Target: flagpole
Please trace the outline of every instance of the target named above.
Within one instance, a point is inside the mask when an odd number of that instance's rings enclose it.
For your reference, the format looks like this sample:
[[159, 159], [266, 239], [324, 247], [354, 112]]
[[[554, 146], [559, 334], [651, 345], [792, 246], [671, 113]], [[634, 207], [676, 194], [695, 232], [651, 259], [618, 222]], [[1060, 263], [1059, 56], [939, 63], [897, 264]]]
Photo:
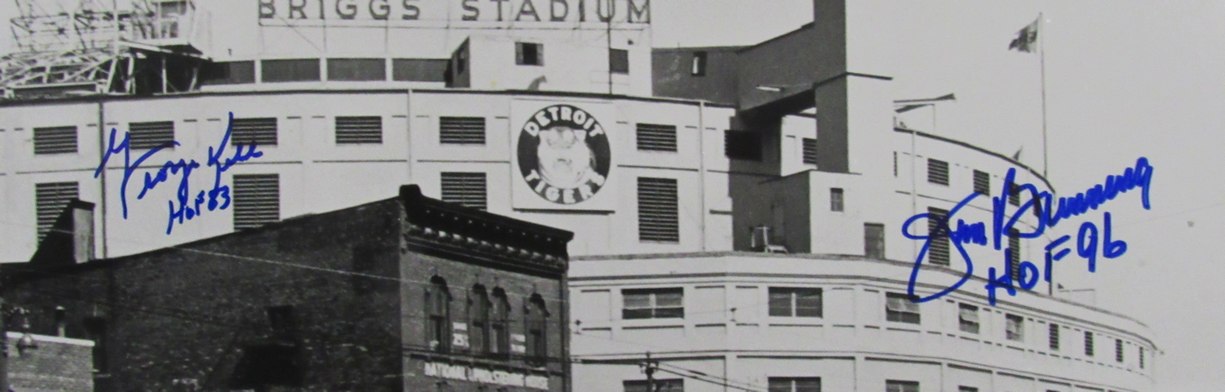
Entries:
[[1045, 35], [1048, 34], [1044, 25], [1044, 18], [1043, 13], [1039, 12], [1039, 24], [1038, 31], [1040, 31], [1038, 39], [1039, 39], [1040, 66], [1042, 115], [1042, 135], [1043, 157], [1043, 177], [1048, 177], [1048, 166], [1047, 131], [1047, 110], [1046, 89], [1045, 66]]

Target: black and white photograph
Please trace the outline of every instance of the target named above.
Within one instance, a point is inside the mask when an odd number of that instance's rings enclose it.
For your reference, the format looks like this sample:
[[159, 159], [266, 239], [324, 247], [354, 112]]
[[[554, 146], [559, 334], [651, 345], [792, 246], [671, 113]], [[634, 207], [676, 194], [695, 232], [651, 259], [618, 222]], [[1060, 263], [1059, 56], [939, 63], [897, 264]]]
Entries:
[[1218, 392], [1225, 383], [1225, 313], [1211, 304], [1225, 297], [1222, 243], [1225, 233], [1225, 104], [1225, 1], [724, 0], [0, 0], [0, 117], [0, 392], [419, 392]]

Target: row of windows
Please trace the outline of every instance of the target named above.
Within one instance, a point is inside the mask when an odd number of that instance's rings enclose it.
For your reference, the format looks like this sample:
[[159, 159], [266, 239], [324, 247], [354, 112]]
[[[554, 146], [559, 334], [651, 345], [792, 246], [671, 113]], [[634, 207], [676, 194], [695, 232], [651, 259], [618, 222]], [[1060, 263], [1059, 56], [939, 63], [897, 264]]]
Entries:
[[[969, 304], [959, 303], [958, 322], [960, 331], [975, 334], [980, 334], [979, 307]], [[1021, 342], [1025, 342], [1025, 318], [1019, 315], [1005, 314], [1005, 336], [1007, 340]], [[906, 318], [900, 316], [888, 318], [892, 321], [898, 321], [919, 324], [918, 304], [907, 300], [905, 295], [890, 292], [887, 296], [891, 303], [897, 302], [896, 306], [908, 306], [906, 313], [913, 316]], [[1053, 351], [1061, 351], [1060, 338], [1061, 325], [1054, 323], [1048, 323], [1048, 348]], [[1089, 357], [1094, 357], [1094, 333], [1090, 331], [1084, 331], [1084, 356]], [[1123, 339], [1114, 339], [1115, 347], [1115, 361], [1122, 364], [1125, 359]], [[1138, 346], [1138, 364], [1141, 369], [1145, 368], [1144, 348]], [[907, 302], [911, 305], [901, 305]]]
[[[329, 81], [388, 81], [387, 60], [378, 58], [333, 58], [326, 61], [326, 73]], [[261, 82], [271, 83], [284, 82], [321, 81], [321, 59], [283, 59], [281, 60], [263, 60], [259, 61], [262, 77]], [[391, 59], [391, 71], [390, 80], [396, 81], [445, 82], [448, 59]], [[248, 84], [256, 82], [255, 61], [213, 62], [202, 68], [201, 81], [203, 85]]]
[[[946, 186], [950, 184], [949, 179], [949, 163], [945, 161], [929, 158], [927, 161], [927, 180], [929, 183]], [[973, 170], [972, 175], [973, 192], [991, 197], [990, 174], [986, 172], [978, 170]], [[1020, 205], [1020, 189], [1014, 185], [1010, 190], [1008, 200], [1011, 205], [1016, 206]], [[895, 166], [894, 170], [896, 176], [896, 153], [895, 156]], [[1034, 210], [1037, 215], [1038, 210], [1036, 207]]]
[[[515, 47], [516, 51], [515, 60], [516, 65], [539, 66], [544, 66], [543, 44], [539, 43], [525, 42], [516, 42]], [[609, 72], [617, 74], [627, 74], [630, 72], [629, 65], [629, 52], [625, 49], [621, 49], [609, 48]]]
[[453, 313], [452, 304], [454, 297], [444, 278], [433, 276], [424, 294], [427, 321], [425, 338], [429, 349], [438, 352], [451, 352], [466, 348], [467, 352], [478, 355], [504, 357], [520, 351], [529, 362], [542, 366], [547, 359], [547, 322], [549, 315], [545, 302], [539, 294], [532, 294], [522, 305], [523, 338], [521, 342], [511, 333], [513, 309], [506, 293], [502, 288], [487, 289], [478, 283], [467, 290], [462, 316], [467, 321], [466, 330], [456, 328], [452, 321], [458, 318]]
[[[639, 177], [637, 183], [639, 240], [643, 241], [666, 242], [679, 242], [679, 212], [677, 179]], [[486, 174], [482, 172], [443, 172], [440, 176], [441, 200], [483, 210], [487, 209], [487, 183]]]
[[[622, 291], [623, 302], [622, 319], [684, 318], [684, 313], [683, 288], [670, 288], [626, 289]], [[772, 317], [823, 317], [823, 293], [821, 288], [801, 287], [768, 287], [768, 314]], [[886, 293], [886, 321], [913, 324], [921, 324], [920, 304], [911, 300], [910, 296], [900, 293]], [[979, 307], [963, 303], [959, 305], [958, 323], [960, 331], [975, 334], [980, 334]], [[1013, 314], [1005, 314], [1005, 338], [1010, 341], [1025, 342], [1025, 317]], [[1059, 325], [1050, 323], [1050, 350], [1059, 351]], [[1085, 356], [1093, 357], [1093, 332], [1085, 330]], [[1123, 340], [1115, 338], [1115, 360], [1120, 363], [1124, 362]], [[1143, 348], [1140, 348], [1139, 366], [1144, 368]]]
[[[381, 144], [383, 124], [381, 116], [336, 116], [334, 120], [336, 144]], [[439, 144], [466, 145], [484, 145], [486, 141], [486, 121], [484, 117], [466, 117], [444, 116], [439, 118]], [[271, 117], [258, 118], [235, 118], [232, 124], [232, 138], [235, 143], [254, 144], [265, 146], [278, 145], [278, 119]], [[34, 153], [41, 154], [78, 153], [77, 130], [75, 126], [34, 128]], [[171, 121], [129, 123], [130, 145], [133, 149], [148, 149], [160, 146], [170, 146], [175, 139], [175, 123]], [[637, 150], [677, 152], [677, 128], [673, 125], [639, 123], [636, 130]], [[725, 156], [735, 159], [761, 160], [761, 136], [757, 132], [740, 131], [725, 131]], [[804, 160], [805, 164], [815, 164], [815, 139], [804, 138]]]
[[[334, 118], [335, 144], [381, 144], [383, 125], [381, 116], [339, 116]], [[128, 125], [129, 145], [132, 149], [173, 148], [175, 139], [175, 123], [171, 121], [157, 121], [155, 122], [133, 122]], [[235, 118], [231, 125], [231, 138], [233, 143], [253, 144], [268, 146], [278, 144], [278, 122], [276, 118]], [[77, 127], [73, 126], [34, 128], [34, 153], [38, 155], [68, 153], [78, 153]], [[480, 142], [483, 143], [483, 119], [480, 119]], [[444, 128], [444, 135], [453, 135], [454, 132], [449, 132]], [[461, 133], [459, 141], [467, 141]], [[465, 132], [464, 128], [455, 132]]]
[[[233, 229], [238, 230], [257, 227], [280, 220], [280, 199], [279, 174], [246, 174], [233, 176], [233, 185], [231, 190], [233, 197]], [[46, 234], [71, 200], [80, 198], [79, 186], [78, 182], [55, 182], [35, 184], [35, 199], [37, 222], [37, 236], [41, 240]]]

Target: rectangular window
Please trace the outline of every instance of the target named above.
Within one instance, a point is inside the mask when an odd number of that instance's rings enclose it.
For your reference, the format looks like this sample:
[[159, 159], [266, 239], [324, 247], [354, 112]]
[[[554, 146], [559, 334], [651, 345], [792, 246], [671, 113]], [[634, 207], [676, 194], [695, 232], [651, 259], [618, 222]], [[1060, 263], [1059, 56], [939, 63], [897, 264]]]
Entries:
[[666, 125], [642, 123], [638, 123], [636, 131], [637, 149], [641, 151], [656, 151], [677, 152], [677, 130], [675, 125]]
[[830, 195], [831, 211], [836, 212], [840, 212], [844, 211], [844, 194], [843, 189], [839, 188], [830, 188]]
[[695, 51], [691, 60], [691, 75], [696, 76], [705, 76], [706, 72], [707, 62], [707, 53], [704, 51]]
[[528, 65], [539, 66], [543, 65], [543, 44], [538, 43], [516, 42], [516, 65]]
[[231, 137], [234, 144], [238, 143], [261, 146], [277, 145], [278, 141], [278, 122], [277, 118], [235, 118], [231, 124], [232, 132]]
[[484, 145], [486, 142], [486, 122], [484, 117], [444, 117], [439, 118], [439, 142], [442, 144], [457, 144]]
[[110, 341], [106, 319], [95, 316], [85, 317], [82, 323], [86, 337], [90, 340], [94, 341], [94, 346], [92, 351], [93, 367], [94, 372], [100, 374], [107, 374], [109, 371], [108, 349], [110, 345]]
[[683, 293], [683, 288], [661, 288], [659, 289], [626, 289], [622, 291], [623, 303], [623, 310], [622, 315], [623, 319], [684, 318]]
[[802, 163], [806, 165], [817, 165], [817, 140], [814, 138], [802, 138]]
[[288, 60], [261, 60], [261, 81], [266, 83], [283, 82], [316, 81], [321, 81], [320, 59], [292, 59]]
[[963, 303], [959, 305], [959, 329], [964, 332], [978, 334], [980, 330], [979, 311], [979, 307]]
[[327, 73], [329, 81], [386, 81], [386, 60], [382, 59], [327, 59]]
[[886, 380], [886, 392], [919, 392], [920, 383], [914, 381]]
[[442, 172], [441, 177], [441, 201], [453, 203], [481, 210], [487, 210], [486, 173]]
[[871, 259], [885, 259], [885, 229], [883, 224], [875, 223], [864, 223], [865, 250], [865, 257]]
[[623, 381], [623, 390], [626, 392], [675, 392], [684, 392], [682, 379], [655, 379], [655, 391], [651, 391], [648, 381], [644, 380]]
[[821, 387], [820, 378], [816, 377], [769, 377], [767, 380], [768, 392], [821, 392]]
[[1093, 333], [1089, 331], [1084, 331], [1084, 352], [1086, 356], [1090, 357], [1094, 357], [1094, 342]]
[[55, 222], [64, 211], [71, 200], [79, 198], [78, 182], [56, 182], [54, 183], [40, 183], [35, 185], [35, 191], [37, 226], [37, 235], [40, 241], [52, 228]]
[[639, 177], [637, 185], [639, 237], [641, 241], [679, 242], [677, 179]]
[[1008, 234], [1009, 248], [1009, 255], [1011, 260], [1008, 266], [1008, 273], [1015, 286], [1019, 286], [1020, 279], [1021, 261], [1020, 237], [1019, 230], [1015, 229], [1010, 229]]
[[234, 62], [225, 62], [207, 63], [202, 67], [200, 79], [201, 85], [251, 84], [255, 82], [255, 61], [236, 61]]
[[1059, 334], [1060, 330], [1058, 324], [1051, 323], [1048, 328], [1049, 329], [1048, 346], [1051, 350], [1059, 351], [1060, 346]]
[[919, 308], [919, 304], [911, 300], [907, 295], [899, 293], [887, 293], [886, 312], [887, 320], [890, 321], [914, 324], [921, 324], [921, 317]]
[[173, 143], [175, 140], [175, 123], [172, 121], [158, 121], [156, 122], [141, 122], [129, 123], [129, 145], [131, 149], [149, 149], [161, 146], [168, 148], [173, 148]]
[[948, 266], [950, 263], [950, 243], [948, 231], [947, 217], [949, 212], [947, 210], [936, 208], [928, 208], [928, 230], [930, 238], [930, 244], [928, 251], [927, 259], [931, 264]]
[[1010, 315], [1006, 315], [1006, 339], [1013, 341], [1024, 341], [1024, 320], [1022, 316], [1008, 314]]
[[266, 314], [273, 336], [280, 339], [293, 339], [296, 329], [294, 313], [294, 307], [291, 305], [282, 305], [280, 306], [270, 306], [265, 308]]
[[1014, 206], [1019, 206], [1020, 202], [1020, 187], [1015, 184], [1011, 184], [1009, 188], [1008, 203]]
[[625, 74], [629, 74], [629, 67], [628, 50], [622, 49], [609, 49], [609, 65], [611, 73]]
[[392, 80], [397, 81], [443, 82], [446, 82], [446, 75], [449, 59], [392, 59]]
[[759, 133], [750, 131], [728, 130], [725, 133], [725, 156], [732, 159], [751, 160], [760, 161], [762, 157], [762, 141]]
[[335, 118], [336, 144], [382, 144], [382, 117], [378, 116], [339, 116]]
[[60, 126], [58, 127], [42, 127], [33, 129], [34, 149], [34, 154], [39, 155], [47, 154], [78, 153], [78, 135], [76, 126]]
[[990, 175], [986, 172], [975, 170], [973, 172], [973, 180], [974, 192], [979, 194], [986, 195], [990, 195]]
[[959, 386], [958, 388], [958, 392], [977, 392], [980, 390], [979, 389], [975, 387], [963, 386]]
[[250, 175], [233, 175], [233, 228], [237, 230], [259, 227], [265, 224], [275, 222], [280, 219], [279, 208], [279, 174], [254, 174]]
[[928, 182], [930, 183], [942, 185], [949, 185], [949, 167], [947, 162], [928, 158]]
[[1123, 341], [1119, 339], [1115, 339], [1115, 356], [1116, 362], [1120, 363], [1124, 362], [1124, 356]]
[[794, 288], [770, 287], [768, 292], [769, 310], [769, 315], [775, 317], [822, 317], [822, 290], [818, 288]]

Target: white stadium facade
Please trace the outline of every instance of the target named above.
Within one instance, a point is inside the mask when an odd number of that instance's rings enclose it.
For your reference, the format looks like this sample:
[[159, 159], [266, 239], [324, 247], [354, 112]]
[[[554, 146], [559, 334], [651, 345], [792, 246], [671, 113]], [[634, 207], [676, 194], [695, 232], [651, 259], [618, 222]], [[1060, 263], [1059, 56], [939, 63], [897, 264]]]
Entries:
[[[971, 144], [897, 126], [892, 80], [887, 1], [814, 1], [814, 22], [753, 47], [651, 48], [651, 0], [150, 0], [131, 10], [124, 29], [99, 17], [89, 38], [67, 43], [31, 22], [19, 35], [19, 53], [5, 55], [0, 88], [0, 261], [26, 261], [69, 199], [95, 203], [95, 255], [108, 258], [145, 252], [281, 220], [394, 197], [401, 184], [418, 184], [425, 195], [574, 232], [569, 269], [572, 371], [574, 391], [646, 391], [650, 382], [662, 391], [1146, 391], [1153, 388], [1156, 346], [1150, 328], [1133, 318], [1053, 296], [1051, 280], [988, 303], [988, 266], [1010, 275], [1003, 253], [1042, 265], [1048, 236], [1023, 240], [1004, 232], [1001, 246], [965, 246], [976, 267], [959, 289], [923, 303], [967, 275], [957, 247], [937, 232], [930, 247], [903, 236], [903, 223], [916, 214], [930, 213], [909, 231], [925, 237], [933, 218], [953, 214], [967, 222], [992, 222], [993, 210], [1021, 211], [1025, 197], [1004, 192], [1005, 176], [1054, 192], [1040, 173], [1007, 156]], [[1018, 213], [1020, 232], [1039, 226], [1038, 214]], [[57, 57], [27, 55], [73, 44]], [[925, 263], [912, 278], [916, 257], [922, 255]], [[43, 22], [51, 15], [22, 15]]]

